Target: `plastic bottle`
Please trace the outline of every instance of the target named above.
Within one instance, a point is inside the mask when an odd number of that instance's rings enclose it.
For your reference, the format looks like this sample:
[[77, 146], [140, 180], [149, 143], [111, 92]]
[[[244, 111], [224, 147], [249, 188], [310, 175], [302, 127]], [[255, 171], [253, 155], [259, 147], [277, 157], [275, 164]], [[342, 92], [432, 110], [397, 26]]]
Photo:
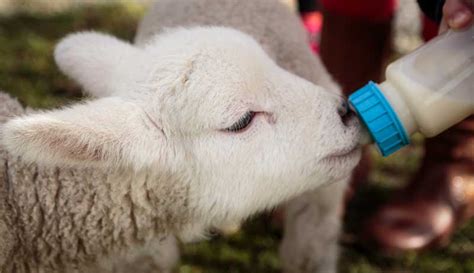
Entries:
[[474, 113], [474, 24], [464, 31], [450, 31], [437, 37], [409, 54], [389, 65], [386, 71], [386, 81], [380, 84], [376, 84], [371, 82], [351, 95], [349, 99], [350, 104], [366, 126], [382, 155], [386, 156], [391, 154], [409, 143], [409, 136], [416, 132], [420, 132], [427, 137], [433, 137], [459, 122]]

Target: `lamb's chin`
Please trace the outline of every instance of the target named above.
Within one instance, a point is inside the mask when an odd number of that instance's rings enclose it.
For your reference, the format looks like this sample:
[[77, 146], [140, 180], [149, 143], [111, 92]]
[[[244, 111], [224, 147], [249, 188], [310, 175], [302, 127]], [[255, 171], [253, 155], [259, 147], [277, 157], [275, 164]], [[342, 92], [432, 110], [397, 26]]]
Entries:
[[353, 170], [359, 162], [361, 157], [361, 153], [362, 149], [360, 147], [356, 147], [343, 154], [337, 154], [328, 156], [322, 159], [320, 162], [322, 164], [327, 168], [333, 178], [337, 179], [341, 179], [347, 177], [351, 175]]

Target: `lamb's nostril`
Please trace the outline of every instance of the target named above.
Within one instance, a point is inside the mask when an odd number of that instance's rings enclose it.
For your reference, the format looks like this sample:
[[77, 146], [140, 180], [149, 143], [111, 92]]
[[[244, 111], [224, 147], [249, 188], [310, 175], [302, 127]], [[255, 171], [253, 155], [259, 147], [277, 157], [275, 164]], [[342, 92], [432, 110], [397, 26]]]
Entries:
[[355, 112], [353, 111], [352, 110], [349, 105], [346, 101], [344, 101], [340, 103], [337, 109], [339, 115], [343, 124], [347, 126], [349, 125], [351, 120], [355, 117]]

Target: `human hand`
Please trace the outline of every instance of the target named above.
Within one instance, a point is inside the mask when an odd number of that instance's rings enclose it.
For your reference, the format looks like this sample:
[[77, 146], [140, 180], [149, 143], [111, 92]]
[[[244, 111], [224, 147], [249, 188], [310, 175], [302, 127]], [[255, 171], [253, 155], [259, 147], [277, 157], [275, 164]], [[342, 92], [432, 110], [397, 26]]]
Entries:
[[450, 28], [455, 29], [460, 29], [464, 28], [468, 26], [472, 23], [474, 16], [474, 0], [446, 0], [446, 1], [443, 7], [443, 18], [440, 27], [439, 32], [441, 33], [445, 31]]
[[439, 28], [439, 32], [441, 33], [451, 28], [454, 29], [462, 29], [472, 24], [474, 17], [474, 0], [446, 0], [443, 7], [443, 19]]

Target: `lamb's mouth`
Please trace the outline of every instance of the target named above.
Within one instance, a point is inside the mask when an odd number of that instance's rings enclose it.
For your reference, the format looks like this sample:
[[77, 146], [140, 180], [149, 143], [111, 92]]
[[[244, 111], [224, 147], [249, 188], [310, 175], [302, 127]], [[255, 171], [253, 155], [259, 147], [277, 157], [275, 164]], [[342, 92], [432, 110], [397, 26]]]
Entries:
[[355, 145], [356, 146], [350, 147], [351, 148], [341, 150], [331, 154], [323, 158], [322, 161], [325, 163], [342, 163], [350, 161], [357, 158], [360, 154], [361, 150], [359, 146]]

